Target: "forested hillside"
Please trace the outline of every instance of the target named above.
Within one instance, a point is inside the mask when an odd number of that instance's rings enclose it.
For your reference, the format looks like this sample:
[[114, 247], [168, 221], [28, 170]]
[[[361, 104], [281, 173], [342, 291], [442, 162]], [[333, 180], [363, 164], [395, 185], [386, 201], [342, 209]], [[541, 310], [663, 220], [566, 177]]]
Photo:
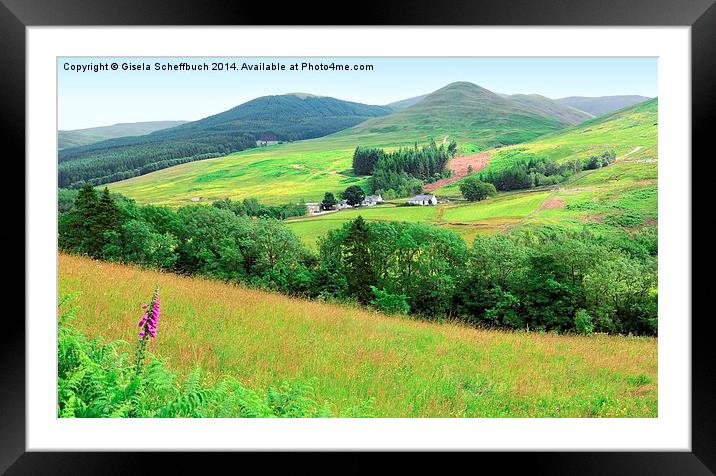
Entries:
[[288, 95], [260, 97], [229, 110], [203, 119], [142, 136], [112, 139], [80, 147], [63, 150], [59, 152], [59, 187], [76, 187], [86, 180], [96, 185], [121, 180], [179, 164], [224, 155], [256, 146], [256, 140], [266, 138], [270, 140], [290, 141], [320, 137], [355, 125], [369, 118], [388, 114], [392, 110], [383, 106], [373, 106], [339, 100], [334, 98], [292, 94]]

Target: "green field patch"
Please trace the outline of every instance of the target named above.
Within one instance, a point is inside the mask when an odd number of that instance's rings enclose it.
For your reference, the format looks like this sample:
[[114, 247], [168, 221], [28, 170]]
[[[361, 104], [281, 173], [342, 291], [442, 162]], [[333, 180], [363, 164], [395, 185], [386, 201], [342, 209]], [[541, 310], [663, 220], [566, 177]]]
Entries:
[[537, 192], [535, 193], [507, 194], [480, 202], [463, 205], [459, 205], [446, 208], [444, 215], [444, 220], [450, 222], [474, 222], [498, 217], [521, 218], [536, 210], [550, 193], [548, 192]]

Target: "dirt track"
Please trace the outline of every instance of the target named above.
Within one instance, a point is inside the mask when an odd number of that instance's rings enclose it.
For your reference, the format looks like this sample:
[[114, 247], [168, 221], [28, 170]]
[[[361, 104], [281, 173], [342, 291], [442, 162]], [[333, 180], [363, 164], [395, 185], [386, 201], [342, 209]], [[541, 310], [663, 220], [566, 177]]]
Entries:
[[455, 157], [448, 162], [448, 168], [454, 173], [451, 177], [427, 184], [424, 187], [425, 192], [432, 192], [443, 186], [448, 185], [457, 181], [468, 175], [468, 168], [472, 165], [473, 173], [479, 171], [487, 166], [489, 159], [489, 153], [483, 153], [481, 154], [477, 154]]

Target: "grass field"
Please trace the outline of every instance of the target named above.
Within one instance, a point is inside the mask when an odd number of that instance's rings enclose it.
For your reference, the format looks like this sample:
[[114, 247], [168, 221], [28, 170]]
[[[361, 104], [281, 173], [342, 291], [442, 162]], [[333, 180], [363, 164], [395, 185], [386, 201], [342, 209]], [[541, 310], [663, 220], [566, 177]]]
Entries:
[[131, 349], [135, 342], [141, 303], [146, 301], [155, 283], [162, 291], [162, 311], [157, 339], [151, 342], [149, 350], [166, 361], [169, 367], [186, 377], [197, 365], [216, 378], [229, 373], [250, 387], [263, 388], [288, 380], [312, 381], [317, 399], [329, 401], [336, 411], [370, 402], [373, 415], [381, 417], [657, 417], [657, 339], [596, 335], [588, 337], [549, 334], [479, 330], [450, 323], [433, 323], [383, 315], [357, 308], [300, 300], [203, 279], [183, 277], [61, 254], [59, 258], [59, 294], [80, 292], [75, 301], [79, 313], [74, 325], [92, 338], [127, 341], [126, 348]]
[[240, 199], [254, 197], [271, 204], [305, 201], [320, 201], [326, 191], [338, 192], [351, 185], [363, 185], [367, 179], [353, 176], [350, 167], [355, 144], [348, 141], [316, 139], [252, 149], [222, 157], [184, 164], [109, 185], [112, 191], [121, 193], [142, 203], [147, 203], [176, 206], [191, 203], [192, 199], [207, 202], [222, 198]]
[[434, 207], [398, 207], [393, 204], [385, 204], [378, 206], [344, 210], [314, 217], [297, 218], [286, 220], [285, 224], [309, 246], [314, 246], [318, 237], [324, 235], [327, 231], [340, 228], [344, 224], [360, 216], [369, 221], [396, 221], [436, 223], [438, 210]]
[[548, 196], [549, 192], [528, 193], [505, 194], [492, 199], [466, 205], [446, 208], [444, 215], [444, 220], [451, 222], [479, 222], [497, 218], [508, 221], [523, 218], [537, 209]]
[[455, 232], [469, 243], [480, 233], [492, 234], [521, 221], [537, 210], [545, 199], [551, 194], [547, 191], [539, 192], [522, 192], [503, 194], [495, 198], [475, 203], [460, 201], [440, 204], [436, 206], [398, 207], [392, 204], [346, 210], [314, 217], [291, 219], [284, 223], [307, 244], [313, 247], [317, 239], [328, 231], [339, 228], [359, 215], [368, 221], [396, 221], [429, 223], [447, 228]]

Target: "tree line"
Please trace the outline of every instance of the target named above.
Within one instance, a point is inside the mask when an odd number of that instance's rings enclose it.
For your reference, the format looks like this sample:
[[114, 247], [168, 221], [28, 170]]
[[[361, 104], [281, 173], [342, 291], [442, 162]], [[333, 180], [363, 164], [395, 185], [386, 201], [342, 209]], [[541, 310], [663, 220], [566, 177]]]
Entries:
[[607, 166], [615, 161], [616, 155], [613, 151], [608, 151], [582, 159], [574, 159], [560, 164], [549, 158], [522, 153], [523, 149], [517, 149], [513, 151], [502, 152], [502, 154], [523, 156], [513, 164], [501, 170], [488, 170], [479, 174], [479, 180], [493, 184], [497, 190], [506, 191], [552, 185], [563, 182], [568, 178], [583, 170], [590, 170]]
[[279, 220], [238, 214], [228, 208], [191, 205], [175, 209], [153, 206], [141, 206], [125, 198], [83, 187], [70, 210], [59, 215], [59, 248], [97, 258], [158, 268], [182, 274], [206, 276], [298, 296], [338, 302], [355, 302], [375, 307], [385, 312], [409, 314], [428, 319], [455, 319], [474, 325], [504, 328], [586, 333], [595, 332], [652, 335], [657, 334], [657, 238], [654, 226], [634, 233], [622, 232], [607, 236], [545, 228], [489, 237], [478, 236], [470, 247], [451, 230], [422, 223], [367, 222], [360, 217], [320, 238], [318, 253], [312, 252]]
[[246, 134], [232, 134], [227, 131], [180, 140], [171, 138], [159, 141], [150, 134], [140, 141], [137, 137], [112, 139], [95, 144], [63, 150], [59, 153], [58, 177], [59, 187], [79, 188], [85, 181], [97, 185], [122, 180], [179, 164], [221, 156], [255, 146], [254, 136]]
[[211, 206], [221, 209], [225, 209], [230, 211], [239, 216], [260, 217], [281, 220], [292, 217], [304, 216], [308, 212], [305, 203], [292, 203], [276, 205], [268, 205], [260, 203], [256, 198], [246, 198], [240, 201], [235, 201], [228, 198], [224, 198], [213, 202]]
[[376, 148], [357, 147], [354, 152], [352, 165], [355, 175], [372, 175], [370, 183], [372, 192], [383, 194], [389, 198], [400, 197], [421, 192], [423, 184], [432, 182], [447, 177], [451, 173], [446, 169], [447, 161], [457, 153], [457, 145], [455, 141], [438, 146], [432, 141], [427, 145], [419, 148], [417, 142], [413, 147], [401, 148], [392, 152], [386, 152], [382, 149]]

